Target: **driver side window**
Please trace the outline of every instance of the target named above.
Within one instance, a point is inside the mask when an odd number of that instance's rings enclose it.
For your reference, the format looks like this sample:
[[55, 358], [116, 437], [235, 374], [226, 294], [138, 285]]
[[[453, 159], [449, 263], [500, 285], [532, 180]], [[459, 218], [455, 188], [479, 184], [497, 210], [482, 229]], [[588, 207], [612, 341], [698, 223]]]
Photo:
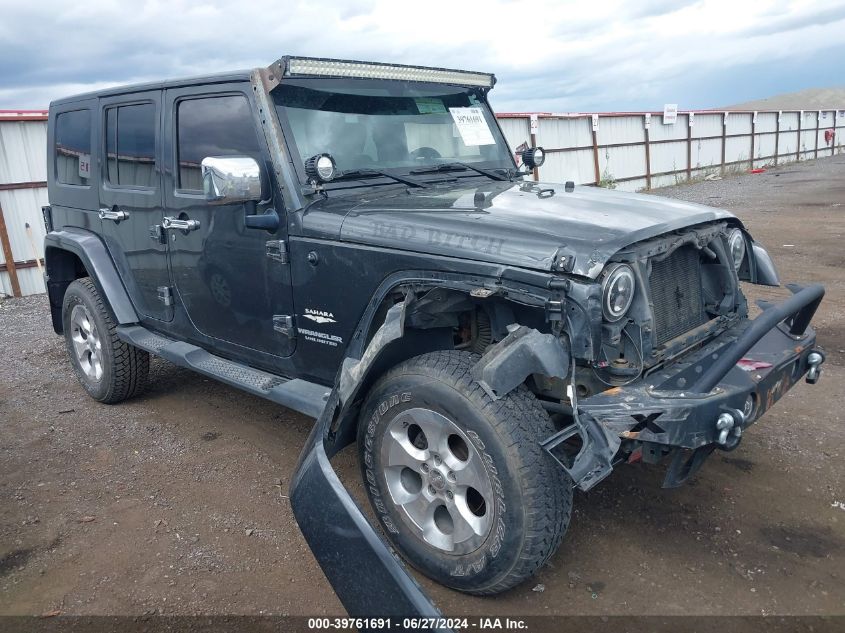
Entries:
[[185, 99], [177, 104], [177, 160], [178, 164], [177, 189], [185, 191], [202, 191], [201, 161], [208, 156], [250, 156], [260, 163], [262, 159], [251, 110], [246, 96], [239, 94]]

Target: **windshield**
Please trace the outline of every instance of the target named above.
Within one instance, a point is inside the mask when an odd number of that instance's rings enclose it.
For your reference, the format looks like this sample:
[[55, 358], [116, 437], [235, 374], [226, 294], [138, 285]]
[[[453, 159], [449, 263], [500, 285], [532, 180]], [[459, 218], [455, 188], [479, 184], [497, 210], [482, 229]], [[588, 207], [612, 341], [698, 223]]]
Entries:
[[288, 135], [292, 135], [295, 146], [291, 151], [303, 161], [322, 152], [331, 154], [339, 170], [394, 169], [400, 172], [458, 162], [489, 169], [514, 169], [514, 162], [480, 90], [471, 88], [390, 81], [331, 79], [286, 80], [273, 91], [279, 117]]

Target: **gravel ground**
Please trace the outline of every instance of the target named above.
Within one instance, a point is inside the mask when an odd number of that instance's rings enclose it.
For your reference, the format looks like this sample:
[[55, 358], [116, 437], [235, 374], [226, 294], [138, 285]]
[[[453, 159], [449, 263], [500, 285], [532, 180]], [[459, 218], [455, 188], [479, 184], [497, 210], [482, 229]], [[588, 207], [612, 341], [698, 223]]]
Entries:
[[[151, 389], [140, 398], [114, 407], [90, 401], [74, 379], [61, 340], [51, 332], [45, 296], [0, 301], [0, 614], [40, 614], [56, 611], [71, 614], [344, 614], [297, 528], [287, 498], [288, 481], [311, 424], [306, 418], [159, 360], [153, 361]], [[817, 318], [819, 341], [829, 355], [821, 383], [814, 387], [799, 383], [750, 433], [735, 453], [715, 455], [691, 484], [676, 490], [661, 490], [664, 466], [624, 466], [591, 493], [577, 493], [573, 521], [564, 544], [536, 579], [495, 599], [470, 598], [420, 579], [446, 614], [845, 614], [845, 499], [843, 401], [845, 394], [845, 282], [842, 237], [845, 225], [845, 157], [839, 156], [748, 175], [661, 190], [653, 193], [724, 207], [736, 212], [773, 255], [784, 281], [819, 281], [829, 290]], [[363, 499], [353, 447], [338, 456], [334, 465], [358, 499]], [[783, 294], [751, 287], [752, 298]]]

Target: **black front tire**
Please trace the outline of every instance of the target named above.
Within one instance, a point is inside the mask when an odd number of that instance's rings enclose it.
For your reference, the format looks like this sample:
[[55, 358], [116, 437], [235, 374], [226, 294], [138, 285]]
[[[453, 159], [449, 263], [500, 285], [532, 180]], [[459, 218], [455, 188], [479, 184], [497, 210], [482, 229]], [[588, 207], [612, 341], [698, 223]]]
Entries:
[[64, 297], [62, 310], [63, 328], [67, 352], [77, 378], [91, 397], [98, 401], [110, 404], [119, 402], [140, 394], [146, 387], [149, 369], [149, 353], [121, 340], [116, 333], [116, 326], [104, 301], [90, 277], [75, 280], [69, 285]]
[[[359, 419], [358, 446], [363, 477], [370, 502], [389, 540], [414, 567], [445, 586], [480, 596], [503, 592], [532, 576], [558, 548], [570, 520], [573, 494], [570, 478], [538, 444], [557, 430], [533, 394], [523, 385], [498, 400], [491, 399], [470, 375], [479, 355], [452, 350], [426, 354], [403, 362], [382, 376], [368, 394]], [[404, 466], [396, 477], [391, 439], [412, 432], [414, 415], [448, 420], [450, 441], [457, 434], [469, 440], [489, 475], [491, 499], [482, 512], [492, 511], [490, 528], [482, 542], [471, 542], [472, 551], [436, 547], [407, 510], [411, 505], [396, 486], [407, 476]], [[431, 475], [447, 457], [432, 456], [417, 476], [407, 472], [412, 494], [418, 485], [436, 499], [439, 494], [448, 505], [440, 473], [434, 481]], [[425, 455], [435, 452], [424, 438], [418, 446], [425, 446]], [[458, 499], [457, 487], [448, 499]]]

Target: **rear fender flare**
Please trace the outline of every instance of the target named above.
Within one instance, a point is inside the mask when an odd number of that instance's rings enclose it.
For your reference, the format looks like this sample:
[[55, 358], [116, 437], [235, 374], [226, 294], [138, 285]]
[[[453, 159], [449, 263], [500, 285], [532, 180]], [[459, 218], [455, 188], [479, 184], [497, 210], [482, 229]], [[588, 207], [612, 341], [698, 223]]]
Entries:
[[79, 276], [75, 260], [67, 257], [67, 253], [74, 255], [82, 265], [104, 298], [117, 324], [123, 325], [135, 323], [139, 321], [136, 311], [121, 280], [114, 263], [101, 239], [95, 233], [77, 228], [67, 228], [48, 233], [45, 238], [45, 279], [50, 304], [53, 327], [56, 334], [61, 334], [63, 330], [61, 315], [62, 304], [67, 287]]

